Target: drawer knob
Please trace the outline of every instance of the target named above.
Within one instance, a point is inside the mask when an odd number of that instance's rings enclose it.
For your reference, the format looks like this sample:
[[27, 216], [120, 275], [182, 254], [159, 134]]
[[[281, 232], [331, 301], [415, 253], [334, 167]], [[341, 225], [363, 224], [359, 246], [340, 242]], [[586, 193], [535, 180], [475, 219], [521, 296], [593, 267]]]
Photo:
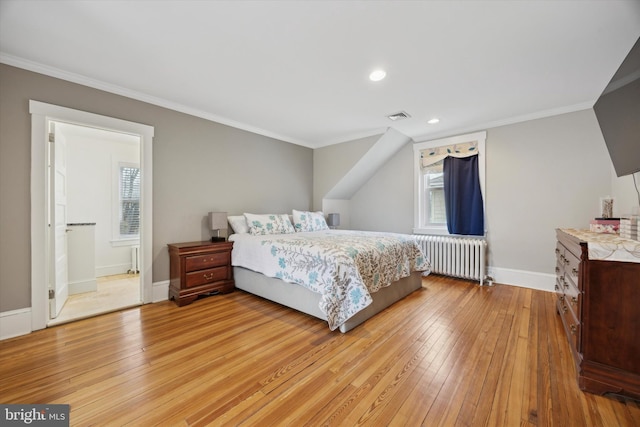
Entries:
[[205, 274], [207, 273], [203, 274], [204, 279], [209, 280], [213, 279], [214, 275], [213, 273], [209, 274]]

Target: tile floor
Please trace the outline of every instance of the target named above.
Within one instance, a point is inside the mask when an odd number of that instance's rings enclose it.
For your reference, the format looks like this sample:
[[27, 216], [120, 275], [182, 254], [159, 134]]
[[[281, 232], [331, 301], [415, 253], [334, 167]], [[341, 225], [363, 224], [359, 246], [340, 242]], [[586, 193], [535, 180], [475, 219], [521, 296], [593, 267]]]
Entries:
[[101, 277], [97, 278], [97, 291], [78, 294], [69, 297], [57, 318], [51, 320], [47, 326], [51, 326], [93, 316], [134, 306], [141, 305], [140, 288], [140, 275], [126, 274]]

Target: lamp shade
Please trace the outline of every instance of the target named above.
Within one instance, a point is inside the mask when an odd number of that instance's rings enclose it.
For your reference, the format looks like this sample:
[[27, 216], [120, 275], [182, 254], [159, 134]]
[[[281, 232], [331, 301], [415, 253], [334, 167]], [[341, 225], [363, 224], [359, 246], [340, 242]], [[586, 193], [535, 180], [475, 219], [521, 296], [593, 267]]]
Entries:
[[336, 227], [340, 225], [340, 214], [338, 213], [329, 213], [327, 219], [327, 225], [330, 227]]
[[212, 230], [219, 230], [228, 228], [227, 221], [227, 212], [208, 212], [209, 222], [209, 228]]

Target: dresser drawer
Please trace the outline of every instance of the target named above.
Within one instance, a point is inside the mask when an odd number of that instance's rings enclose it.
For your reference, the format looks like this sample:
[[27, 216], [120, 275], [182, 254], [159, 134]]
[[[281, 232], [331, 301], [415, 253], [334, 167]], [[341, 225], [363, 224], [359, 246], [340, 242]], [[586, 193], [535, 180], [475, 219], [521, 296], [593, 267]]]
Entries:
[[579, 272], [579, 265], [580, 261], [574, 254], [567, 250], [564, 256], [564, 262], [565, 264], [564, 269], [566, 278], [571, 280], [571, 281], [576, 288], [578, 288], [579, 284], [578, 276]]
[[556, 257], [558, 265], [560, 265], [564, 266], [564, 257], [566, 249], [565, 248], [562, 244], [558, 241], [556, 245], [555, 252]]
[[229, 265], [230, 261], [230, 252], [221, 252], [217, 253], [213, 253], [202, 255], [185, 257], [185, 270], [187, 273], [210, 268]]
[[580, 357], [580, 346], [579, 342], [581, 331], [581, 324], [577, 322], [570, 316], [567, 316], [568, 324], [568, 328], [567, 332], [569, 341], [571, 345], [574, 356], [576, 360]]
[[558, 310], [560, 313], [563, 325], [569, 342], [571, 347], [572, 353], [576, 361], [580, 348], [580, 342], [579, 342], [581, 330], [581, 324], [575, 317], [575, 315], [569, 306], [565, 295], [558, 303]]
[[577, 287], [571, 284], [565, 289], [564, 300], [565, 304], [568, 306], [577, 322], [577, 319], [582, 319], [582, 293], [578, 291]]
[[198, 286], [227, 279], [228, 279], [230, 267], [226, 266], [219, 267], [188, 273], [186, 275], [186, 282], [185, 284], [187, 288]]

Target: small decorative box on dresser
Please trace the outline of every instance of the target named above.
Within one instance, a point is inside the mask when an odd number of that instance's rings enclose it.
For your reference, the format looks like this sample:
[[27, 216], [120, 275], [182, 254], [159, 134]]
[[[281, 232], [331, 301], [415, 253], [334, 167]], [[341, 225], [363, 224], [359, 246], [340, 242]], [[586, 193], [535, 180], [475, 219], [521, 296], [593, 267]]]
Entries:
[[217, 242], [203, 241], [199, 242], [177, 243], [168, 245], [170, 260], [170, 275], [169, 300], [174, 299], [177, 304], [181, 306], [191, 303], [201, 294], [232, 292], [235, 286], [231, 264], [231, 253], [234, 242]]
[[640, 242], [624, 239], [612, 234], [593, 233], [585, 230], [559, 229], [557, 233], [556, 255], [557, 259], [556, 274], [557, 311], [560, 315], [577, 369], [578, 383], [582, 390], [597, 394], [612, 393], [640, 399]]

